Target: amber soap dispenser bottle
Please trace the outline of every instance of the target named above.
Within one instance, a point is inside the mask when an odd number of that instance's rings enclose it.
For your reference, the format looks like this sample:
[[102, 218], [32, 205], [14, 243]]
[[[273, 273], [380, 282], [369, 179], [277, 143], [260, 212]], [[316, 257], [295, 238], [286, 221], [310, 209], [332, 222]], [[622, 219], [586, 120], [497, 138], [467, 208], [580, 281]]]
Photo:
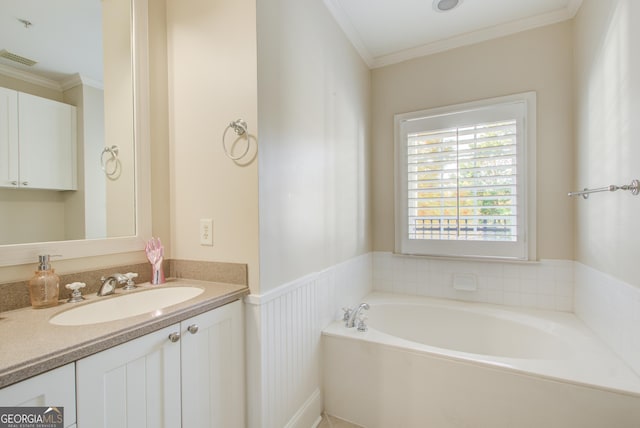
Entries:
[[31, 303], [33, 308], [46, 308], [58, 305], [59, 293], [59, 277], [55, 274], [54, 270], [50, 265], [50, 255], [40, 255], [38, 269], [30, 280], [28, 285], [29, 289]]

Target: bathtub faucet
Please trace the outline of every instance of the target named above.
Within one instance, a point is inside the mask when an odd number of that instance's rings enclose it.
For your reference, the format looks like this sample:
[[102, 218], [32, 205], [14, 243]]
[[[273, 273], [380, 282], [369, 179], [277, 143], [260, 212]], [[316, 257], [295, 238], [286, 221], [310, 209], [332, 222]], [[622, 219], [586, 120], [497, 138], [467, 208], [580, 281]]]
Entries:
[[351, 328], [355, 326], [356, 324], [356, 320], [358, 320], [358, 317], [360, 313], [363, 309], [367, 310], [370, 308], [369, 304], [365, 303], [361, 303], [356, 309], [350, 310], [349, 316], [347, 320], [346, 321], [346, 326], [347, 328]]

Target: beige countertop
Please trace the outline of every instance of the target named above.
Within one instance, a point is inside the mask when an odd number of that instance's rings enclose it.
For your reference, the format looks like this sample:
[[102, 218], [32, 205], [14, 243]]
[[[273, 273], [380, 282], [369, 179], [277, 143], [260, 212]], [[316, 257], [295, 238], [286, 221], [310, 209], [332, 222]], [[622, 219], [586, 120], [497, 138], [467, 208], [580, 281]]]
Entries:
[[[114, 296], [98, 297], [94, 294], [87, 295], [82, 303], [61, 303], [57, 306], [45, 309], [37, 309], [27, 308], [0, 313], [0, 388], [20, 381], [144, 335], [216, 308], [241, 298], [249, 293], [248, 286], [186, 279], [171, 279], [162, 285], [139, 284], [136, 290], [124, 292], [119, 288]], [[75, 307], [104, 299], [112, 299], [124, 293], [144, 292], [145, 289], [164, 287], [180, 287], [181, 286], [194, 286], [204, 289], [203, 293], [191, 299], [154, 312], [119, 320], [79, 326], [60, 326], [49, 323], [50, 319], [57, 314]]]

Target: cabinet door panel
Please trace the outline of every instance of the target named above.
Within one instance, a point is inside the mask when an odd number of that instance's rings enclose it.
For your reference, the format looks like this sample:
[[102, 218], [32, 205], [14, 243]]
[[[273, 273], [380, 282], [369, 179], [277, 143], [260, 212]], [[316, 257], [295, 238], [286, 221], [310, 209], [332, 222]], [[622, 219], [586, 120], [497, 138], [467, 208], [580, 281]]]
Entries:
[[65, 426], [69, 426], [76, 422], [75, 381], [75, 368], [73, 362], [61, 367], [4, 388], [0, 390], [0, 406], [4, 407], [11, 406], [24, 406], [28, 407], [51, 406], [64, 408], [64, 418]]
[[77, 393], [78, 423], [79, 427], [131, 428], [146, 427], [164, 427], [171, 428], [180, 426], [180, 342], [173, 343], [168, 340], [169, 334], [179, 331], [179, 326], [175, 325], [144, 336], [78, 361], [76, 369], [77, 373]]
[[20, 186], [29, 188], [68, 190], [77, 188], [75, 175], [76, 165], [76, 143], [75, 139], [76, 113], [75, 107], [62, 103], [23, 93], [18, 94], [18, 120], [20, 147]]
[[18, 180], [18, 131], [17, 108], [17, 92], [6, 88], [0, 88], [0, 186], [5, 187], [16, 187]]
[[[182, 323], [182, 394], [183, 428], [208, 427], [215, 428], [244, 427], [244, 346], [242, 304], [240, 300], [195, 317]], [[199, 330], [194, 334], [190, 333], [188, 327], [196, 324]]]

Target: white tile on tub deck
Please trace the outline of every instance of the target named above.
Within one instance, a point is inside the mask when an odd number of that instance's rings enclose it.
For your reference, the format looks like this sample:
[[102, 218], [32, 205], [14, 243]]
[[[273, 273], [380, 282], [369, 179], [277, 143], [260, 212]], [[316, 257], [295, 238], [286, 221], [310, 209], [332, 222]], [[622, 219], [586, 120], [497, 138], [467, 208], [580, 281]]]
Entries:
[[551, 279], [539, 279], [537, 282], [538, 293], [545, 295], [556, 295], [557, 293], [556, 281], [555, 281]]
[[504, 304], [504, 292], [500, 290], [487, 290], [487, 302], [493, 304]]
[[538, 272], [539, 264], [526, 264], [524, 265], [518, 265], [518, 274], [520, 279], [531, 280], [538, 280]]
[[500, 276], [487, 276], [480, 278], [480, 283], [484, 289], [492, 291], [504, 291], [504, 279]]
[[515, 264], [511, 263], [505, 263], [503, 267], [503, 276], [506, 280], [506, 278], [513, 279], [511, 278], [519, 279], [520, 277], [519, 266]]
[[574, 280], [574, 267], [572, 262], [562, 262], [564, 263], [559, 263], [555, 266], [555, 274], [556, 280], [571, 282], [575, 281]]
[[560, 311], [566, 311], [573, 312], [574, 308], [574, 302], [572, 296], [566, 296], [556, 295], [554, 297], [555, 301], [555, 305], [554, 309]]
[[556, 303], [556, 296], [552, 295], [544, 294], [537, 294], [536, 297], [537, 301], [535, 307], [540, 309], [544, 309], [551, 310], [555, 309]]
[[503, 297], [504, 303], [505, 305], [520, 306], [521, 306], [521, 293], [518, 293], [504, 290]]
[[374, 280], [374, 290], [379, 291], [389, 292], [393, 292], [393, 282], [392, 280], [388, 280], [378, 279], [379, 280]]
[[568, 297], [573, 297], [574, 291], [574, 284], [570, 282], [567, 282], [559, 280], [555, 282], [555, 288], [556, 286], [555, 294], [559, 296]]
[[538, 285], [538, 281], [535, 279], [522, 279], [519, 281], [520, 287], [520, 292], [527, 294], [536, 294], [540, 292]]
[[503, 289], [505, 292], [516, 293], [520, 293], [521, 289], [520, 282], [520, 280], [516, 278], [504, 278], [503, 283]]
[[477, 262], [478, 266], [478, 274], [482, 276], [495, 277], [504, 277], [504, 263], [500, 262]]
[[532, 308], [539, 308], [538, 304], [539, 304], [538, 294], [522, 293], [521, 292], [520, 302], [520, 306], [522, 306]]

